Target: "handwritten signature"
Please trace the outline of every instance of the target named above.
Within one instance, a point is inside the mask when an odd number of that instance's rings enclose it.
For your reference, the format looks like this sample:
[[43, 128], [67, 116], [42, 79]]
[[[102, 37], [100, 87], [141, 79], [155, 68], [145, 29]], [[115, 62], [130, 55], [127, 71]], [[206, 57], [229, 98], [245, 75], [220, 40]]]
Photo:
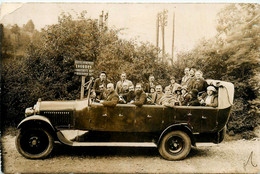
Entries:
[[249, 164], [249, 160], [250, 162], [253, 167], [257, 167], [257, 164], [254, 164], [253, 161], [253, 151], [251, 151], [250, 155], [246, 163], [243, 163], [244, 170], [246, 170], [246, 166]]

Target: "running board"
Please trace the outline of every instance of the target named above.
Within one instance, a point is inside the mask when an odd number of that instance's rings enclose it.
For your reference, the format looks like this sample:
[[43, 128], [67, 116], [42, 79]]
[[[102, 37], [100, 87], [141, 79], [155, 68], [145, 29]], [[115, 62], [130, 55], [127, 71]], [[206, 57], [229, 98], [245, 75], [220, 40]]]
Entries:
[[91, 147], [96, 146], [113, 147], [157, 147], [157, 145], [153, 142], [81, 142], [71, 141], [66, 138], [62, 133], [63, 132], [59, 131], [57, 132], [57, 136], [60, 142], [66, 145], [73, 146], [87, 146]]
[[122, 147], [157, 147], [157, 145], [155, 143], [151, 142], [73, 142], [72, 146], [101, 146]]

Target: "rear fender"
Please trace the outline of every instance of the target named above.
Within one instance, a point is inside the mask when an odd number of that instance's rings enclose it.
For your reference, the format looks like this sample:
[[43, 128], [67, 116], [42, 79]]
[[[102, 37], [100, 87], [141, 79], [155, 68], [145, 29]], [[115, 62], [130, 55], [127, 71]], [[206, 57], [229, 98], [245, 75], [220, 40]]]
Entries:
[[187, 124], [173, 124], [175, 125], [168, 126], [161, 134], [158, 140], [157, 145], [159, 145], [161, 141], [163, 136], [172, 131], [174, 131], [179, 130], [184, 132], [188, 134], [187, 135], [190, 137], [191, 141], [191, 143], [194, 147], [195, 145], [195, 139], [190, 128], [189, 128]]
[[19, 123], [17, 127], [18, 129], [34, 127], [40, 127], [45, 128], [50, 131], [50, 132], [54, 137], [55, 139], [56, 135], [56, 133], [55, 135], [56, 130], [51, 123], [48, 118], [45, 117], [40, 115], [34, 115], [29, 117], [28, 117], [24, 119]]

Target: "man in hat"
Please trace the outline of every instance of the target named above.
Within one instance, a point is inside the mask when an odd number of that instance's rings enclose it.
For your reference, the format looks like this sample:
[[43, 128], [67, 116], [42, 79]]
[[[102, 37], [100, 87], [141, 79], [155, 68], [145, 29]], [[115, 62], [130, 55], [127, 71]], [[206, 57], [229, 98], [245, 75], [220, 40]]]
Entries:
[[[93, 86], [93, 90], [92, 94], [94, 97], [99, 96], [102, 92], [106, 90], [107, 89], [105, 89], [108, 83], [110, 83], [110, 80], [107, 79], [106, 72], [102, 71], [100, 74], [99, 78], [96, 79]], [[104, 87], [103, 88], [101, 91], [100, 87]]]

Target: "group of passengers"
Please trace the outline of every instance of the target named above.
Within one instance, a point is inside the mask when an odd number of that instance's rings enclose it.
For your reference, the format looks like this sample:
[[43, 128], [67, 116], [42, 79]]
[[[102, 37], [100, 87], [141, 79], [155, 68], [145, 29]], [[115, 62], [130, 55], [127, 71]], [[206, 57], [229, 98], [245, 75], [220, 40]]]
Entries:
[[156, 83], [153, 75], [149, 75], [149, 82], [145, 84], [138, 83], [134, 86], [132, 82], [127, 79], [126, 73], [122, 73], [120, 81], [117, 82], [116, 86], [108, 80], [105, 72], [100, 72], [100, 77], [95, 80], [91, 96], [94, 100], [106, 106], [114, 106], [119, 103], [124, 104], [128, 103], [138, 105], [136, 106], [141, 106], [144, 104], [149, 104], [162, 105], [170, 107], [175, 106], [205, 106], [218, 107], [218, 100], [217, 91], [214, 86], [209, 86], [203, 77], [202, 71], [191, 68], [185, 68], [184, 72], [185, 74], [179, 85], [174, 76], [170, 77], [170, 84], [164, 88], [164, 92], [162, 85]]

